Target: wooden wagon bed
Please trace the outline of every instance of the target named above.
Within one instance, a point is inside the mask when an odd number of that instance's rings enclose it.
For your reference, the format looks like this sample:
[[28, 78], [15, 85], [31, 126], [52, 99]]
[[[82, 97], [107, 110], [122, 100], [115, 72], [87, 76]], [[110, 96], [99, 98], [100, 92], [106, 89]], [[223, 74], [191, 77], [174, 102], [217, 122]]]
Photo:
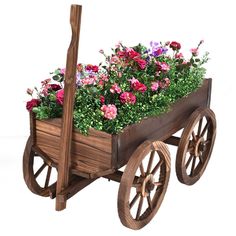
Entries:
[[[112, 173], [127, 163], [131, 155], [138, 146], [146, 140], [157, 140], [169, 142], [178, 142], [178, 140], [170, 137], [175, 133], [184, 127], [190, 116], [195, 109], [199, 107], [205, 108], [210, 106], [211, 84], [211, 79], [207, 79], [199, 89], [188, 96], [181, 99], [170, 107], [170, 111], [157, 117], [147, 118], [136, 124], [131, 125], [124, 129], [121, 133], [114, 135], [92, 129], [90, 129], [88, 136], [81, 135], [75, 128], [73, 131], [72, 140], [71, 163], [71, 172], [87, 178], [94, 178], [106, 175]], [[58, 162], [60, 146], [61, 124], [62, 119], [41, 120], [36, 120], [36, 146], [45, 153], [46, 153], [56, 166]]]

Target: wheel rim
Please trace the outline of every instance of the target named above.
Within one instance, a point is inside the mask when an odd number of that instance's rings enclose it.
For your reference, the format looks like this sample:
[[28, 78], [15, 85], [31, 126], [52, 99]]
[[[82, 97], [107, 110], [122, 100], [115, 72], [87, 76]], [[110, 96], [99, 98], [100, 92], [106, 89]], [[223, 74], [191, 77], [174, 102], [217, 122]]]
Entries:
[[170, 157], [169, 152], [165, 144], [161, 142], [146, 142], [139, 146], [138, 148], [131, 157], [127, 165], [121, 180], [118, 196], [118, 211], [122, 224], [132, 229], [139, 229], [143, 227], [154, 217], [160, 206], [164, 197], [167, 187], [170, 174]]
[[207, 108], [205, 109], [199, 108], [191, 115], [190, 120], [183, 132], [179, 145], [177, 153], [176, 164], [176, 171], [179, 181], [187, 185], [191, 185], [198, 181], [202, 175], [209, 161], [214, 144], [216, 133], [216, 122], [214, 112]]
[[30, 136], [27, 142], [23, 157], [23, 171], [25, 183], [32, 192], [38, 195], [46, 197], [51, 196], [49, 197], [54, 197], [55, 193], [56, 185], [56, 173], [53, 162], [38, 152], [35, 151], [32, 145], [32, 142]]

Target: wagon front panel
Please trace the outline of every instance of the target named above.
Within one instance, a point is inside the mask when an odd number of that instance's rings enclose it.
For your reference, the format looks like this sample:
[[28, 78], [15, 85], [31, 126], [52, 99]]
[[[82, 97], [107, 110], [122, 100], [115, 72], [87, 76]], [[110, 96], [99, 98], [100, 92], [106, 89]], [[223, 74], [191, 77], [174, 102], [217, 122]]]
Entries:
[[[71, 161], [71, 169], [72, 173], [88, 178], [93, 178], [107, 172], [109, 173], [112, 168], [112, 135], [102, 132], [91, 129], [86, 137], [77, 131], [79, 130], [74, 129], [72, 138]], [[59, 157], [61, 128], [61, 119], [53, 119], [44, 121], [40, 120], [36, 120], [36, 146], [41, 150], [57, 165], [59, 161]]]

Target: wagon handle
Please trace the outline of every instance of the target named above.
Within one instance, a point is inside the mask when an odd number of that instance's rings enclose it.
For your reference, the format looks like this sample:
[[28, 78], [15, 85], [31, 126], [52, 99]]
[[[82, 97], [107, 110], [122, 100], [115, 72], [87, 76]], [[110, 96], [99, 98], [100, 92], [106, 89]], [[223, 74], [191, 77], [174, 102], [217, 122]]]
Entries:
[[69, 178], [69, 172], [71, 156], [71, 144], [72, 140], [73, 120], [73, 113], [75, 96], [76, 86], [76, 71], [78, 50], [80, 30], [81, 15], [82, 11], [82, 6], [78, 5], [71, 5], [70, 16], [70, 22], [71, 26], [72, 34], [71, 42], [67, 52], [67, 56], [65, 78], [64, 95], [63, 112], [61, 130], [61, 134], [59, 146], [60, 151], [59, 153], [58, 172], [57, 187], [56, 194], [57, 192], [56, 201], [56, 210], [62, 210], [66, 208], [66, 201], [61, 201], [59, 194], [68, 186]]

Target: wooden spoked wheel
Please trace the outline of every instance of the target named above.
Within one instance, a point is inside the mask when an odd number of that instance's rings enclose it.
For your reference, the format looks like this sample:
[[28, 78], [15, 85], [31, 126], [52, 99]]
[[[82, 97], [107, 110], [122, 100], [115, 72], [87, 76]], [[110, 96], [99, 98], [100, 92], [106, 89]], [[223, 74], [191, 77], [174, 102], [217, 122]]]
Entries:
[[194, 111], [190, 117], [187, 125], [184, 129], [180, 140], [177, 153], [176, 164], [176, 170], [177, 176], [180, 182], [187, 185], [191, 185], [198, 181], [202, 175], [209, 161], [214, 144], [216, 133], [216, 120], [213, 111], [208, 108], [199, 108]]
[[25, 183], [32, 192], [38, 195], [46, 197], [48, 196], [53, 197], [54, 194], [55, 196], [56, 182], [54, 179], [56, 179], [55, 173], [53, 173], [55, 168], [52, 168], [53, 164], [49, 159], [44, 157], [41, 153], [37, 153], [34, 149], [32, 145], [32, 141], [30, 137], [29, 138], [26, 144], [23, 157], [23, 171]]
[[160, 207], [166, 191], [170, 174], [170, 155], [167, 147], [164, 143], [159, 141], [154, 142], [146, 141], [138, 147], [129, 160], [121, 179], [118, 196], [118, 211], [121, 222], [125, 226], [132, 229], [139, 229], [145, 226], [154, 216]]

